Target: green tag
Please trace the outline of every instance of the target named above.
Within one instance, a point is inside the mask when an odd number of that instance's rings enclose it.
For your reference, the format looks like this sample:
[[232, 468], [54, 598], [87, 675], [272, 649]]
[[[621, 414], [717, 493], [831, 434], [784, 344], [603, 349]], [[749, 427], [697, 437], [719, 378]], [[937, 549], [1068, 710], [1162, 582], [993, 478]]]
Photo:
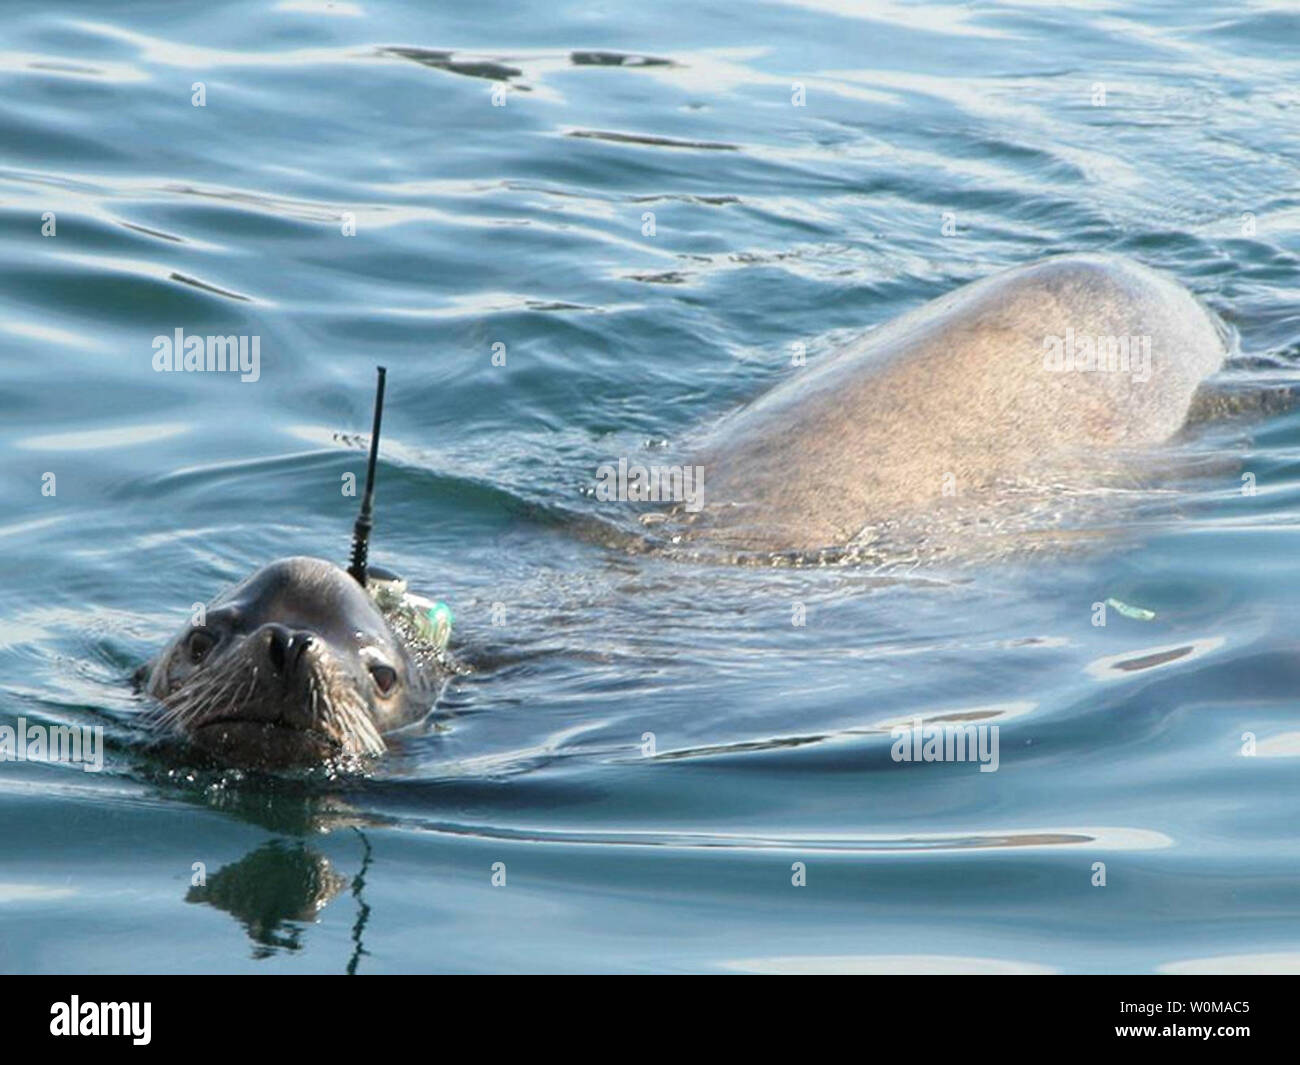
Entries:
[[404, 598], [404, 608], [406, 615], [412, 622], [423, 639], [438, 651], [444, 650], [450, 638], [453, 618], [450, 608], [442, 601], [432, 601], [426, 598], [408, 593]]
[[453, 615], [448, 605], [441, 601], [434, 601], [408, 592], [406, 582], [398, 577], [390, 580], [369, 582], [367, 588], [381, 609], [399, 612], [416, 630], [423, 639], [439, 652], [443, 651], [449, 642], [453, 621]]
[[428, 638], [433, 646], [440, 651], [445, 648], [450, 638], [453, 621], [453, 615], [448, 605], [440, 601], [427, 611], [424, 616], [429, 628]]

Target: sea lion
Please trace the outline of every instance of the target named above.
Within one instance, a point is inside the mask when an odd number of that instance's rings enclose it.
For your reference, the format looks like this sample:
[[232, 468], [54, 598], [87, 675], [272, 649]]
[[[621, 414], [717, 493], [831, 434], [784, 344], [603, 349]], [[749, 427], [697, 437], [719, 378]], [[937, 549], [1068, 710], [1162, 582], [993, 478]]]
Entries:
[[[1226, 332], [1216, 318], [1176, 281], [1116, 255], [1072, 255], [1016, 268], [959, 289], [883, 326], [812, 368], [803, 370], [720, 423], [701, 443], [695, 462], [704, 472], [703, 504], [653, 515], [662, 541], [719, 544], [740, 553], [815, 555], [832, 548], [863, 558], [880, 549], [951, 554], [977, 531], [1018, 529], [1061, 515], [1063, 486], [1076, 495], [1124, 471], [1123, 454], [1167, 440], [1182, 427], [1197, 387], [1224, 360]], [[147, 690], [165, 705], [154, 724], [229, 763], [270, 768], [382, 753], [383, 734], [428, 712], [449, 670], [438, 644], [426, 644], [404, 610], [385, 611], [350, 574], [322, 560], [295, 558], [272, 563], [211, 605], [204, 625], [184, 629], [149, 668]]]
[[417, 612], [434, 603], [406, 597], [390, 576], [372, 568], [372, 586], [387, 590], [373, 595], [347, 572], [327, 560], [293, 556], [270, 563], [209, 605], [200, 624], [187, 625], [146, 668], [143, 687], [163, 705], [148, 723], [166, 736], [180, 737], [221, 764], [267, 769], [364, 759], [385, 752], [384, 734], [417, 720], [430, 710], [452, 666], [443, 653], [447, 627]]
[[677, 507], [665, 527], [674, 542], [709, 540], [740, 551], [813, 553], [827, 548], [866, 548], [890, 541], [895, 549], [949, 551], [979, 525], [1007, 526], [1034, 501], [1102, 484], [1122, 453], [1168, 440], [1183, 424], [1198, 384], [1224, 360], [1226, 331], [1212, 313], [1176, 281], [1120, 256], [1082, 253], [1027, 264], [964, 286], [884, 325], [816, 365], [801, 370], [723, 421], [700, 442], [694, 461], [702, 472], [704, 505], [692, 515]]

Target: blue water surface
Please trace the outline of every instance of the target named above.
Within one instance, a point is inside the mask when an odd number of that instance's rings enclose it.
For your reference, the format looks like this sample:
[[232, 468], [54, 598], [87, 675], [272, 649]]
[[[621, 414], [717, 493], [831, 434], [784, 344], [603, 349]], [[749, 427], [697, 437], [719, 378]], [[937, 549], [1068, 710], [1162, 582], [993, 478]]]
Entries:
[[[0, 60], [0, 493], [0, 721], [106, 726], [103, 772], [43, 760], [0, 762], [0, 969], [11, 972], [812, 971], [1107, 971], [1300, 969], [1296, 557], [1300, 541], [1300, 416], [1287, 407], [1207, 424], [1180, 446], [1196, 471], [1132, 509], [1099, 548], [966, 569], [724, 566], [630, 551], [585, 532], [596, 464], [670, 445], [789, 375], [796, 343], [815, 361], [847, 338], [993, 270], [1061, 252], [1115, 250], [1174, 274], [1230, 323], [1237, 348], [1223, 378], [1246, 392], [1295, 383], [1300, 340], [1300, 11], [1247, 2], [914, 4], [879, 0], [531, 4], [292, 0], [204, 4], [6, 1]], [[375, 364], [390, 369], [374, 558], [451, 604], [466, 665], [429, 723], [402, 736], [371, 777], [301, 781], [190, 772], [138, 746], [131, 675], [203, 599], [286, 553], [344, 559], [356, 501], [341, 486], [362, 471]], [[1000, 728], [1000, 768], [891, 760], [890, 724], [954, 715]], [[258, 336], [259, 377], [154, 371], [155, 336]]]

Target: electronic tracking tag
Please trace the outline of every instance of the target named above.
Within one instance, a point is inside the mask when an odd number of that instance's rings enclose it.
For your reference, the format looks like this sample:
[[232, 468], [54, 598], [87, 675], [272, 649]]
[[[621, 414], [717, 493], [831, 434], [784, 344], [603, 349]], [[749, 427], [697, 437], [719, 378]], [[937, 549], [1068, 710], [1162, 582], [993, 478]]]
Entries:
[[367, 589], [381, 610], [400, 614], [426, 642], [439, 652], [445, 649], [449, 641], [454, 617], [447, 604], [409, 592], [406, 580], [382, 567], [370, 565], [367, 572]]

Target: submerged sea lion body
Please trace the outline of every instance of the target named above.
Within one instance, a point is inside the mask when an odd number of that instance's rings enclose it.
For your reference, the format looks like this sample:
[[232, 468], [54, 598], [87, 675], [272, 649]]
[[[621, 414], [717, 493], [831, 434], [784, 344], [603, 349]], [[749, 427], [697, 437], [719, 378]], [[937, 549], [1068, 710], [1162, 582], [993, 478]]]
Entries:
[[379, 755], [387, 749], [382, 735], [420, 719], [431, 707], [449, 670], [440, 648], [424, 642], [402, 613], [383, 611], [368, 591], [341, 568], [320, 559], [294, 557], [270, 563], [209, 605], [202, 623], [185, 627], [147, 668], [144, 690], [163, 704], [150, 721], [156, 730], [181, 738], [220, 763], [250, 768], [278, 768]]
[[948, 541], [1036, 485], [1089, 482], [1118, 453], [1167, 440], [1182, 426], [1198, 384], [1222, 365], [1225, 333], [1210, 312], [1176, 281], [1115, 255], [1076, 255], [1042, 261], [969, 284], [873, 331], [818, 365], [804, 369], [720, 423], [703, 442], [695, 462], [704, 468], [704, 508], [675, 529], [682, 540], [706, 539], [741, 551], [806, 552], [898, 539]]

